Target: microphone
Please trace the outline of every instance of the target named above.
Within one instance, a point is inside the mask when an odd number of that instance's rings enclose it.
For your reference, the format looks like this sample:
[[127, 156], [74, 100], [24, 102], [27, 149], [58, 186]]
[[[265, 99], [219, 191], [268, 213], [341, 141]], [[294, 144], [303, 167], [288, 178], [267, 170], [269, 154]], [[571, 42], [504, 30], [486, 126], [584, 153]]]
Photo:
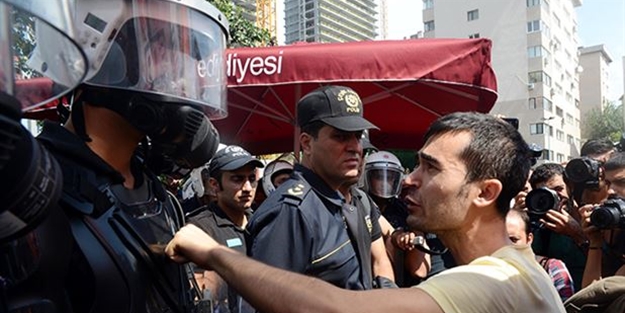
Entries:
[[426, 241], [424, 236], [417, 236], [412, 240], [412, 244], [416, 247], [415, 248], [422, 252], [432, 255], [441, 255], [449, 251], [448, 250], [447, 248], [446, 248], [442, 250], [430, 250], [430, 249], [426, 247]]

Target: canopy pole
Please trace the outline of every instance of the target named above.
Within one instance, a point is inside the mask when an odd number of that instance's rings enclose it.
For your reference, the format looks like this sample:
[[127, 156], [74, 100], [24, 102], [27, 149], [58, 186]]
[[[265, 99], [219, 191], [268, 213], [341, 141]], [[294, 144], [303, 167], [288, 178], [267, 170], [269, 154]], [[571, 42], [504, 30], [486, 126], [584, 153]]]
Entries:
[[297, 124], [298, 119], [297, 112], [297, 103], [301, 97], [301, 86], [299, 83], [295, 88], [295, 94], [294, 92], [295, 100], [294, 98], [295, 108], [295, 119], [294, 132], [294, 152], [295, 158], [299, 164], [300, 161], [301, 163], [300, 152], [300, 143], [299, 139], [300, 133], [300, 128]]

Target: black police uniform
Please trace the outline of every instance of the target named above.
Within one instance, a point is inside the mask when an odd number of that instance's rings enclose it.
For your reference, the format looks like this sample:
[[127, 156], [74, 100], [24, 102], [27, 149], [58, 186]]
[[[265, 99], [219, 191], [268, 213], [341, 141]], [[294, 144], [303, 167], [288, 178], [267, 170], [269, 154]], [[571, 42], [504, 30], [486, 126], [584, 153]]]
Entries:
[[344, 218], [344, 214], [357, 214], [358, 210], [354, 207], [345, 204], [345, 200], [337, 191], [333, 190], [318, 176], [308, 169], [298, 164], [294, 168], [292, 176], [267, 198], [255, 212], [247, 228], [251, 238], [249, 250], [250, 256], [262, 262], [284, 269], [317, 277], [342, 288], [356, 290], [371, 289], [370, 271], [363, 270], [357, 254], [358, 249], [348, 233], [346, 220], [352, 217]]
[[[242, 228], [234, 224], [217, 204], [215, 201], [206, 206], [202, 207], [190, 213], [187, 217], [187, 222], [196, 225], [207, 233], [219, 243], [244, 254], [247, 254], [246, 235], [246, 231]], [[232, 288], [223, 282], [219, 290], [211, 290], [212, 295], [216, 302], [214, 305], [214, 312], [226, 313], [231, 312], [233, 313], [256, 312], [240, 295]], [[246, 214], [249, 221], [252, 211], [247, 209]]]
[[[144, 168], [137, 158], [133, 159], [132, 172], [135, 178], [135, 187], [132, 191], [123, 187], [123, 177], [88, 148], [82, 140], [59, 125], [46, 123], [42, 133], [38, 138], [55, 157], [61, 166], [64, 179], [63, 194], [58, 207], [52, 208], [53, 213], [63, 216], [64, 222], [57, 223], [43, 234], [40, 229], [35, 230], [31, 248], [43, 251], [64, 247], [53, 261], [38, 265], [34, 280], [28, 281], [9, 293], [9, 298], [17, 302], [31, 291], [39, 292], [43, 284], [48, 288], [56, 288], [65, 298], [50, 299], [52, 304], [41, 301], [41, 312], [191, 312], [195, 310], [193, 299], [199, 294], [192, 292], [188, 267], [175, 264], [165, 256], [163, 249], [183, 222], [181, 211], [177, 209], [159, 181]], [[60, 234], [67, 234], [69, 240], [58, 242], [47, 239], [48, 234], [58, 239]]]

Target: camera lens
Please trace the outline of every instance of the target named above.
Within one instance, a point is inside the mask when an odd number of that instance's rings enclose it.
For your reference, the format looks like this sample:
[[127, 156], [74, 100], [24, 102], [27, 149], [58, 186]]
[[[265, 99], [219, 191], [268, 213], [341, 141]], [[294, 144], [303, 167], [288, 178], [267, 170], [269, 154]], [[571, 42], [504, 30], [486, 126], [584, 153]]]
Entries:
[[544, 215], [548, 210], [556, 208], [560, 200], [557, 194], [553, 191], [547, 188], [543, 187], [532, 190], [529, 192], [526, 198], [526, 205], [529, 211], [528, 213], [536, 215]]
[[592, 171], [583, 159], [577, 158], [579, 159], [574, 159], [568, 162], [565, 169], [566, 174], [569, 179], [575, 183], [579, 183], [584, 182], [592, 178], [590, 171]]
[[613, 228], [614, 225], [617, 225], [620, 219], [620, 214], [616, 209], [609, 207], [597, 207], [592, 213], [590, 217], [592, 225], [593, 225], [601, 229], [606, 229]]

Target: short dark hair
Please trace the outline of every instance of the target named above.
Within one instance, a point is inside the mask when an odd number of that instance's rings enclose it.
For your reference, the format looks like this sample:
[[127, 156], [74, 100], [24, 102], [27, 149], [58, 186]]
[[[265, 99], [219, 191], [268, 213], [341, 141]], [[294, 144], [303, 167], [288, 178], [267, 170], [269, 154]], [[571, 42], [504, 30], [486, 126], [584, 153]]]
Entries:
[[316, 139], [318, 136], [320, 129], [327, 125], [327, 124], [321, 121], [313, 121], [301, 127], [301, 133], [306, 133]]
[[556, 175], [561, 175], [566, 182], [565, 168], [561, 164], [555, 163], [545, 163], [536, 167], [533, 172], [529, 179], [529, 182], [532, 188], [532, 189], [536, 189], [538, 185], [546, 182]]
[[625, 152], [619, 152], [615, 154], [603, 165], [605, 171], [610, 171], [614, 170], [625, 169]]
[[502, 184], [502, 190], [496, 201], [497, 208], [501, 216], [505, 217], [509, 210], [511, 200], [524, 188], [530, 168], [530, 152], [527, 144], [519, 133], [513, 126], [501, 119], [490, 115], [473, 112], [456, 112], [437, 119], [430, 127], [425, 136], [425, 141], [438, 137], [444, 134], [453, 133], [469, 132], [472, 136], [471, 142], [461, 153], [461, 158], [465, 163], [468, 172], [466, 178], [467, 182], [494, 178], [499, 180]]
[[585, 142], [582, 146], [580, 150], [580, 155], [583, 156], [597, 155], [606, 153], [614, 149], [614, 143], [607, 138], [602, 139], [592, 139]]

